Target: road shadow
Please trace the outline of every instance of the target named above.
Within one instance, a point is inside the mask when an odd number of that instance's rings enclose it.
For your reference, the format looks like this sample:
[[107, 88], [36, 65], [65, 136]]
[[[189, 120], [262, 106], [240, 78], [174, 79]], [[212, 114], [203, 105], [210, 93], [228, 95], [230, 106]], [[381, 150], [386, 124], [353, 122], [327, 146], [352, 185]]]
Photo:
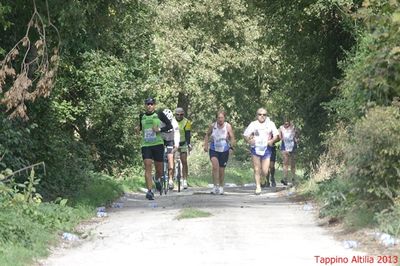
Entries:
[[155, 194], [155, 200], [151, 201], [147, 200], [144, 193], [130, 193], [126, 194], [117, 202], [121, 203], [122, 208], [112, 208], [108, 210], [112, 212], [127, 211], [134, 209], [139, 209], [155, 211], [159, 211], [175, 209], [190, 208], [249, 208], [262, 208], [266, 205], [286, 205], [291, 204], [290, 199], [291, 195], [285, 186], [279, 186], [275, 188], [263, 188], [260, 195], [255, 195], [255, 187], [249, 186], [239, 186], [237, 187], [226, 187], [224, 190], [224, 195], [214, 195], [210, 193], [210, 188], [190, 188], [181, 192], [171, 191], [166, 195]]

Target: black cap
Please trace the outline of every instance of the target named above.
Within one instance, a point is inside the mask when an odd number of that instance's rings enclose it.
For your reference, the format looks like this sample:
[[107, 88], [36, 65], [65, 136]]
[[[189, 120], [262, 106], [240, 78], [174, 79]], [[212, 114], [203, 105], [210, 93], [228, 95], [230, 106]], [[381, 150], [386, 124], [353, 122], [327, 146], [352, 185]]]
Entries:
[[145, 104], [149, 104], [150, 103], [155, 104], [156, 102], [156, 100], [154, 98], [150, 97], [146, 99], [145, 100]]

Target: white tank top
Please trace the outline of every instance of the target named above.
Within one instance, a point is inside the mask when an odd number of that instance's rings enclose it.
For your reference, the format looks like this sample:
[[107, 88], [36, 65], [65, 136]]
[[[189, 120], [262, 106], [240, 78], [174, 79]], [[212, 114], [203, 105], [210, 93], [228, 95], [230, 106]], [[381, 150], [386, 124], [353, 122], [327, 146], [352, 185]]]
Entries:
[[212, 132], [211, 136], [211, 140], [210, 149], [219, 152], [224, 152], [229, 150], [229, 146], [227, 138], [228, 138], [227, 123], [228, 122], [224, 122], [223, 128], [219, 128], [217, 123], [214, 123]]

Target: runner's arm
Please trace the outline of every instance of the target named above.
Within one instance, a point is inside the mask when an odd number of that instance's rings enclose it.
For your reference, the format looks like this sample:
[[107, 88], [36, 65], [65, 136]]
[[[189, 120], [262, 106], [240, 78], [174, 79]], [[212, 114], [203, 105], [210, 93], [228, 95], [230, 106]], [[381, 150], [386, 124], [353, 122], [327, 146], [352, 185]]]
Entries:
[[280, 126], [278, 130], [279, 134], [279, 139], [282, 140], [283, 140], [282, 132], [282, 128], [281, 130], [282, 126]]
[[172, 123], [174, 135], [174, 147], [177, 148], [179, 147], [180, 137], [179, 125], [178, 124], [176, 120], [174, 119], [173, 118]]
[[160, 111], [156, 114], [158, 114], [158, 118], [163, 122], [164, 122], [165, 126], [161, 128], [160, 127], [160, 132], [166, 132], [172, 129], [172, 125], [171, 122], [162, 111]]
[[236, 141], [232, 127], [228, 122], [227, 125], [227, 129], [229, 137], [230, 149], [234, 150], [236, 145]]
[[254, 122], [250, 123], [248, 127], [245, 130], [243, 134], [244, 137], [246, 142], [251, 145], [254, 145], [254, 136], [253, 123]]
[[139, 116], [139, 131], [143, 130], [142, 129], [142, 125], [141, 121], [144, 114], [142, 112]]
[[188, 120], [185, 126], [185, 137], [187, 145], [190, 147], [191, 139], [191, 127], [192, 125], [190, 121]]

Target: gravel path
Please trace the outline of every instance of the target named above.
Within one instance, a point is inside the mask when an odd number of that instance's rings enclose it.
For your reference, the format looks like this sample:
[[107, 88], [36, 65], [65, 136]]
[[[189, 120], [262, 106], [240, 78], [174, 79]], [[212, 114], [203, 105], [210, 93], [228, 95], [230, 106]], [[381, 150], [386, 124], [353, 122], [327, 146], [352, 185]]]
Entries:
[[[225, 188], [225, 195], [212, 195], [208, 193], [209, 189], [189, 189], [180, 193], [173, 192], [165, 196], [156, 196], [155, 201], [146, 201], [143, 194], [129, 194], [122, 198], [123, 208], [111, 208], [107, 210], [108, 216], [86, 227], [91, 233], [90, 237], [71, 246], [55, 248], [50, 257], [39, 264], [44, 266], [83, 265], [146, 265], [150, 264], [171, 265], [288, 265], [376, 265], [369, 262], [371, 257], [351, 249], [345, 249], [342, 243], [334, 239], [327, 230], [317, 225], [314, 210], [308, 210], [306, 206], [289, 201], [288, 192], [279, 187], [275, 190], [267, 189], [260, 196], [253, 195], [254, 187]], [[211, 217], [176, 220], [181, 209], [190, 207], [212, 213]], [[353, 256], [360, 256], [358, 261], [351, 263]]]

